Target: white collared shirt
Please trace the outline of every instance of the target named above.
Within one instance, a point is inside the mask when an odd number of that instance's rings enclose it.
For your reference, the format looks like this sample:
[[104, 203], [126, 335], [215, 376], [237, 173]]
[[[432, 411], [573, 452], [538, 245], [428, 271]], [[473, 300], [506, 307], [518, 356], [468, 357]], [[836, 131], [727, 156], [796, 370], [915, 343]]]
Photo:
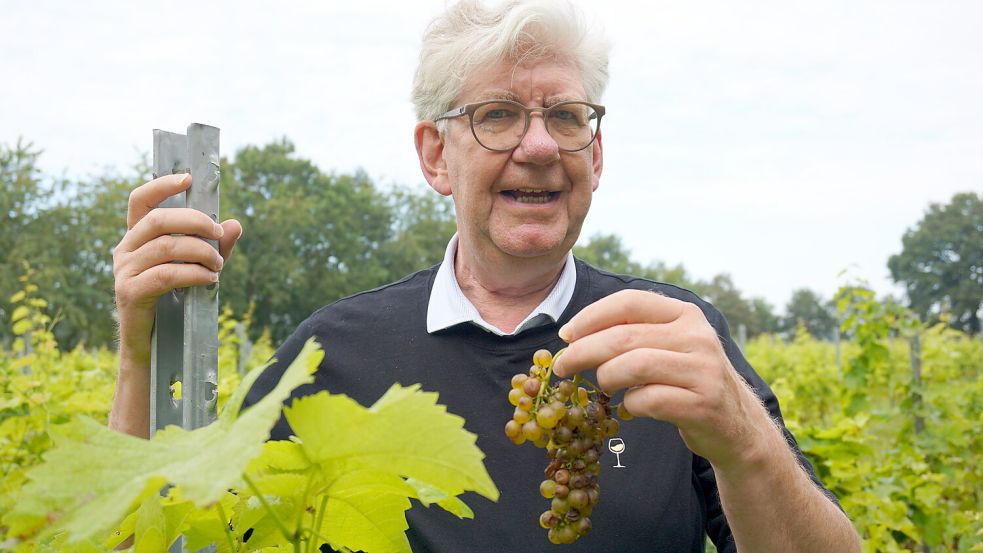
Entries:
[[500, 336], [515, 335], [525, 330], [557, 321], [567, 306], [573, 295], [576, 283], [576, 270], [572, 252], [568, 252], [566, 260], [558, 281], [547, 297], [520, 323], [512, 333], [505, 332], [484, 320], [474, 306], [463, 293], [456, 278], [454, 262], [458, 243], [458, 237], [456, 233], [451, 239], [446, 249], [444, 259], [436, 274], [429, 300], [427, 316], [427, 332], [432, 333], [465, 322], [471, 322], [488, 331]]

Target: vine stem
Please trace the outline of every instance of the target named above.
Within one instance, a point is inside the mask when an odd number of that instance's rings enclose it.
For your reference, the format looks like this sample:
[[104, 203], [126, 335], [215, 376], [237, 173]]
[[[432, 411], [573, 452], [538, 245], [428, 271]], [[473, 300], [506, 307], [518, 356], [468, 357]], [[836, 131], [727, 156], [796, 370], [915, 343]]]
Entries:
[[536, 397], [536, 399], [532, 411], [537, 412], [540, 405], [545, 394], [546, 389], [549, 387], [549, 383], [552, 376], [552, 364], [552, 360], [550, 364], [547, 368], [546, 376], [541, 380], [541, 385]]
[[230, 551], [236, 551], [236, 548], [234, 544], [233, 537], [229, 528], [229, 522], [220, 499], [216, 504], [217, 508], [217, 513], [221, 520], [223, 529], [230, 547]]
[[328, 541], [320, 534], [320, 530], [326, 511], [326, 504], [328, 500], [328, 496], [326, 494], [322, 497], [316, 513], [314, 526], [311, 531], [312, 537], [308, 544], [308, 553], [314, 553], [314, 537], [318, 537], [326, 542]]
[[299, 543], [286, 527], [253, 481], [247, 474], [243, 474], [244, 480], [274, 521], [277, 527], [286, 540], [291, 541], [295, 546], [295, 552], [300, 553], [299, 548]]
[[[308, 474], [308, 478], [302, 498], [301, 503], [302, 508], [298, 512], [296, 527], [294, 535], [298, 537], [298, 543], [303, 540], [303, 522], [307, 501], [314, 478], [314, 473], [312, 469]], [[295, 547], [295, 552], [300, 553], [299, 547]], [[310, 552], [309, 541], [308, 542], [308, 547], [304, 548]]]

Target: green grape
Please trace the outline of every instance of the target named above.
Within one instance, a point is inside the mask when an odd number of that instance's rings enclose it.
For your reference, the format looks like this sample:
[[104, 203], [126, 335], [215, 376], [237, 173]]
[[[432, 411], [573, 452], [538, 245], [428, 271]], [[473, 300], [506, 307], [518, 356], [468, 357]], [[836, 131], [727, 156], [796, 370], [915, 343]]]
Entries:
[[525, 438], [530, 441], [534, 441], [540, 438], [542, 432], [542, 428], [534, 421], [531, 420], [522, 425], [522, 433]]
[[592, 525], [591, 521], [587, 516], [583, 516], [575, 525], [575, 530], [580, 536], [584, 536], [590, 533], [592, 529]]
[[580, 489], [574, 489], [569, 492], [567, 499], [571, 507], [577, 509], [581, 509], [585, 507], [589, 504], [589, 497], [587, 491]]
[[549, 405], [545, 407], [541, 407], [537, 413], [536, 420], [541, 427], [551, 429], [557, 426], [559, 418]]
[[511, 386], [518, 389], [522, 388], [523, 384], [529, 377], [527, 375], [519, 373], [513, 376], [511, 382]]
[[525, 395], [522, 389], [512, 388], [509, 392], [508, 397], [509, 403], [513, 405], [513, 406], [517, 406], [521, 397]]
[[520, 406], [517, 406], [513, 414], [513, 420], [520, 424], [524, 424], [530, 420], [531, 420], [531, 415], [528, 410], [524, 409]]
[[556, 481], [549, 479], [543, 481], [540, 485], [540, 492], [543, 497], [547, 499], [552, 499], [555, 495], [557, 487]]
[[533, 362], [539, 367], [543, 368], [547, 368], [552, 364], [553, 356], [548, 350], [542, 349], [535, 352], [533, 356]]

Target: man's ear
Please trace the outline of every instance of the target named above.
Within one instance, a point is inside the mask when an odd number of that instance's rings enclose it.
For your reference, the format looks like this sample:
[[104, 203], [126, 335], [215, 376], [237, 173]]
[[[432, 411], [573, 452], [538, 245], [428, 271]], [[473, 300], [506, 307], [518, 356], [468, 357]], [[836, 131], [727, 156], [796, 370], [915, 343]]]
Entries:
[[594, 192], [598, 188], [603, 166], [603, 156], [602, 135], [599, 129], [592, 145], [592, 160], [593, 178], [592, 189]]
[[434, 190], [443, 196], [450, 196], [452, 191], [449, 182], [446, 164], [443, 158], [444, 148], [443, 138], [440, 134], [435, 123], [431, 121], [422, 121], [416, 124], [414, 135], [415, 143], [422, 172], [427, 181]]

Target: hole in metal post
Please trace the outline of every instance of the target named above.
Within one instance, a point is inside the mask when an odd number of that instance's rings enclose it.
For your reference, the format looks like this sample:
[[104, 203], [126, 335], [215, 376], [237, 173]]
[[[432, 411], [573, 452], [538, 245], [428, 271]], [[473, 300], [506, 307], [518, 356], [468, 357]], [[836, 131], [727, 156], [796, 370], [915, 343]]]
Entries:
[[181, 401], [182, 397], [182, 383], [178, 378], [172, 381], [169, 388], [171, 395], [171, 399], [174, 404], [177, 405], [177, 403]]

